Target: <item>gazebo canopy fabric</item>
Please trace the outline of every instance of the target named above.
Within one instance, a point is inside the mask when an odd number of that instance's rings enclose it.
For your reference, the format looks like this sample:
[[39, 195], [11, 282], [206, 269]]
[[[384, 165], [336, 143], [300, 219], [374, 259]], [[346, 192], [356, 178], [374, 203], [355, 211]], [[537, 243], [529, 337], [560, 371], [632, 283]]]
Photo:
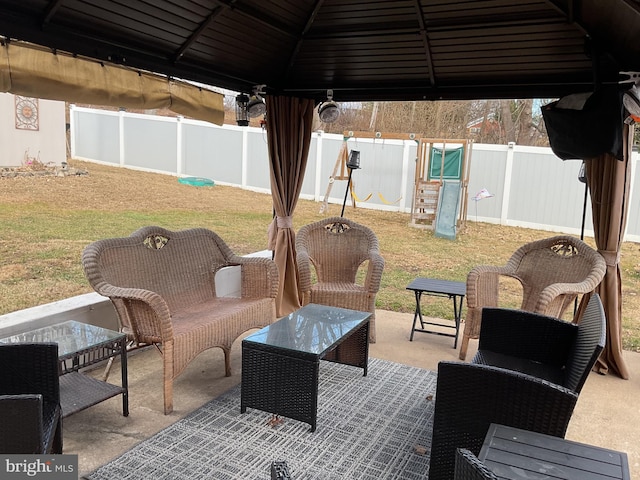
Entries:
[[[36, 75], [38, 82], [20, 91], [11, 66], [11, 44], [17, 40], [47, 47], [53, 56], [66, 55], [127, 67], [127, 72], [163, 74], [169, 83], [179, 79], [250, 93], [256, 85], [264, 86], [272, 111], [267, 117], [272, 173], [272, 196], [277, 209], [271, 232], [277, 264], [293, 269], [294, 235], [290, 224], [309, 148], [309, 103], [325, 100], [330, 89], [336, 101], [427, 100], [507, 98], [552, 98], [614, 85], [627, 77], [619, 72], [640, 71], [640, 0], [345, 0], [0, 0], [0, 36], [9, 60], [0, 60], [0, 87], [36, 96], [73, 101], [73, 89], [57, 84], [56, 76]], [[608, 342], [599, 370], [611, 371], [627, 379], [629, 375], [621, 355], [619, 244], [625, 223], [629, 173], [628, 143], [624, 160], [618, 166], [614, 157], [602, 155], [587, 169], [594, 208], [603, 218], [594, 224], [597, 243], [609, 266], [600, 290], [608, 320]], [[293, 270], [281, 274], [281, 307], [296, 308], [298, 292], [286, 291], [296, 284]], [[101, 97], [121, 101], [131, 97], [114, 82]], [[189, 88], [184, 97], [175, 102], [188, 110], [200, 101]], [[57, 63], [50, 57], [42, 63], [42, 71]], [[191, 116], [213, 121], [195, 108]], [[291, 118], [279, 124], [275, 114]], [[73, 69], [66, 78], [77, 76]]]
[[167, 108], [177, 113], [221, 125], [224, 120], [223, 95], [214, 91], [153, 73], [133, 69], [121, 66], [101, 63], [94, 60], [76, 57], [63, 53], [54, 54], [49, 50], [30, 44], [11, 42], [0, 46], [0, 91], [19, 95], [66, 101], [139, 109], [152, 109]]

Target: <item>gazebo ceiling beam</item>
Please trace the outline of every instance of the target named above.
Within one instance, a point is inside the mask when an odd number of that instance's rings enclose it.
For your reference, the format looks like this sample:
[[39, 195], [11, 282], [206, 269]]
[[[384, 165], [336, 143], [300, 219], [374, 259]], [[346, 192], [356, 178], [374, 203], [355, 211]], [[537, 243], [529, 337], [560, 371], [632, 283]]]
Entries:
[[291, 54], [287, 63], [287, 66], [284, 77], [287, 78], [292, 70], [296, 60], [299, 52], [305, 39], [305, 36], [311, 28], [320, 8], [324, 2], [324, 0], [318, 0], [315, 5], [313, 9], [306, 22], [305, 26], [299, 36], [295, 46]]
[[[212, 9], [209, 15], [198, 27], [181, 46], [175, 54], [173, 61], [173, 63], [177, 63], [181, 59], [184, 54], [190, 47], [202, 34], [224, 10], [224, 6], [218, 6]], [[233, 0], [234, 3], [236, 0]]]
[[434, 87], [436, 85], [435, 72], [433, 66], [433, 61], [431, 48], [428, 34], [427, 29], [425, 25], [424, 18], [424, 13], [422, 9], [421, 4], [419, 0], [415, 0], [414, 4], [416, 11], [416, 17], [418, 21], [420, 30], [420, 36], [424, 44], [427, 65], [429, 72], [429, 77], [431, 86]]

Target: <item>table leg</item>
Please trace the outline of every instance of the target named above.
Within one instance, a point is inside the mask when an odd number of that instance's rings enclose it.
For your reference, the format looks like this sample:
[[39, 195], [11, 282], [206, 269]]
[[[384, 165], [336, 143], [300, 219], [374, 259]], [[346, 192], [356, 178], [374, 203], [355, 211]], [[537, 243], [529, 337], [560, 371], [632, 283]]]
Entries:
[[317, 405], [319, 370], [319, 360], [307, 360], [286, 355], [287, 352], [279, 353], [274, 349], [257, 349], [243, 343], [242, 352], [241, 413], [245, 413], [247, 408], [254, 408], [277, 415], [283, 416], [308, 423], [311, 427], [312, 432], [316, 430], [317, 418]]
[[370, 323], [368, 320], [364, 325], [350, 335], [340, 344], [333, 350], [328, 352], [323, 359], [324, 360], [361, 368], [363, 369], [363, 376], [367, 376], [368, 370], [368, 365], [369, 331]]
[[413, 339], [414, 333], [416, 329], [416, 323], [418, 318], [420, 319], [421, 327], [424, 330], [424, 324], [422, 315], [421, 310], [421, 299], [422, 291], [416, 290], [414, 291], [415, 295], [416, 305], [413, 322], [412, 328], [410, 336], [410, 341], [414, 340]]
[[451, 297], [453, 301], [454, 314], [456, 334], [455, 335], [454, 344], [453, 349], [457, 348], [457, 344], [460, 324], [461, 322], [461, 316], [463, 299], [464, 297], [456, 295], [452, 295]]
[[121, 368], [121, 384], [123, 391], [122, 395], [123, 409], [123, 416], [129, 416], [128, 388], [128, 380], [127, 357], [127, 340], [125, 336], [120, 342]]

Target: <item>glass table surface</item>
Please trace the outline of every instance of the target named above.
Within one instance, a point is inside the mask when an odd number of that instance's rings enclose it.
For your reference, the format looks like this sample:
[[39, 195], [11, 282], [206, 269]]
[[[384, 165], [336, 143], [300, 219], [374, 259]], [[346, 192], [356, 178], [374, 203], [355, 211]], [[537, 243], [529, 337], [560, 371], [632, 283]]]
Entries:
[[308, 304], [300, 309], [280, 319], [274, 323], [246, 337], [244, 341], [271, 347], [276, 347], [297, 352], [320, 355], [354, 330], [362, 326], [370, 317], [371, 313], [315, 304]]
[[[57, 324], [6, 337], [0, 339], [0, 343], [57, 343], [60, 380], [60, 401], [64, 417], [68, 416], [117, 395], [122, 394], [123, 416], [129, 416], [128, 397], [126, 334], [76, 321], [66, 321]], [[112, 384], [102, 380], [79, 372], [84, 368], [113, 358], [120, 357], [121, 365], [121, 385]]]
[[70, 358], [83, 351], [94, 348], [99, 345], [112, 343], [121, 339], [125, 334], [103, 328], [75, 321], [67, 321], [62, 323], [57, 324], [14, 335], [0, 339], [0, 343], [27, 343], [54, 342], [58, 344], [58, 354], [60, 359]]

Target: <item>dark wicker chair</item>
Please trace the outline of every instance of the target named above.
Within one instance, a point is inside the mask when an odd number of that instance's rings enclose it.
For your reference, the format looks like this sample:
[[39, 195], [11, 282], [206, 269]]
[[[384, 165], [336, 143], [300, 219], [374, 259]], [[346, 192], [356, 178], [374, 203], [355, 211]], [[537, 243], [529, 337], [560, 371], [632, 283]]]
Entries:
[[525, 311], [494, 308], [483, 308], [482, 321], [478, 351], [471, 363], [490, 365], [509, 369], [532, 375], [566, 387], [579, 394], [592, 368], [605, 345], [606, 333], [606, 320], [604, 310], [598, 294], [592, 294], [578, 325], [550, 317]]
[[563, 438], [579, 395], [571, 389], [516, 371], [486, 365], [444, 361], [439, 363], [430, 459], [429, 480], [450, 480], [454, 475], [456, 448], [465, 448], [478, 455], [491, 422], [556, 436]]
[[455, 465], [454, 480], [498, 480], [498, 477], [485, 466], [473, 453], [466, 449], [459, 449], [456, 450]]
[[62, 454], [62, 413], [60, 404], [59, 381], [58, 347], [57, 343], [48, 343], [28, 344], [0, 344], [0, 454]]

